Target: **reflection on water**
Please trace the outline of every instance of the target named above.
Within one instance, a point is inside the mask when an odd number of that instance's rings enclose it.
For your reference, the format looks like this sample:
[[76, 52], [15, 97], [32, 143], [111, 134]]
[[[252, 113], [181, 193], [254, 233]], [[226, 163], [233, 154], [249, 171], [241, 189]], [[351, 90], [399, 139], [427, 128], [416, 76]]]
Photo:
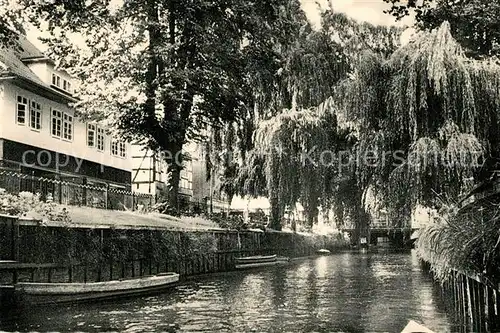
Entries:
[[117, 301], [111, 303], [89, 304], [67, 307], [46, 308], [9, 316], [0, 320], [0, 330], [76, 331], [110, 331], [143, 332], [159, 331], [174, 332], [362, 332], [400, 332], [410, 319], [420, 322], [436, 332], [448, 332], [455, 331], [445, 310], [439, 294], [430, 280], [420, 271], [415, 254], [365, 254], [345, 253], [296, 262], [288, 267], [277, 267], [254, 271], [227, 273], [176, 287], [161, 295]]

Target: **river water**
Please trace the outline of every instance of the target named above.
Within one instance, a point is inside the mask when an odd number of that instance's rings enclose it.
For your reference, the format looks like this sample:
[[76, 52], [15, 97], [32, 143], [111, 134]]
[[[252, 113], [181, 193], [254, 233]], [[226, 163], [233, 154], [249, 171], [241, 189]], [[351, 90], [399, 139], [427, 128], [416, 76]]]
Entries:
[[4, 315], [0, 322], [0, 330], [13, 331], [110, 331], [143, 332], [161, 331], [166, 332], [400, 332], [411, 318], [436, 332], [456, 332], [460, 329], [453, 325], [453, 316], [447, 313], [439, 289], [421, 269], [414, 253], [342, 253], [316, 258], [299, 260], [286, 267], [274, 267], [256, 270], [220, 274], [193, 281], [189, 281], [173, 288], [160, 295], [140, 297], [111, 302], [49, 307], [42, 308], [14, 315]]

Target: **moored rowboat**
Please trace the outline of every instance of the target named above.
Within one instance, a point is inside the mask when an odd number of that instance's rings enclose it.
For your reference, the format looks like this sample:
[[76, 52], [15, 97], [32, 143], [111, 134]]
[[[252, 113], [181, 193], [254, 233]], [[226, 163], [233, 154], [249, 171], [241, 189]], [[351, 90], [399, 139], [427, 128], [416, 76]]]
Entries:
[[235, 268], [238, 269], [256, 268], [261, 267], [272, 266], [276, 265], [285, 264], [289, 262], [289, 258], [285, 257], [279, 257], [275, 255], [269, 256], [257, 256], [247, 257], [235, 258]]
[[109, 298], [133, 295], [148, 292], [160, 290], [169, 286], [179, 281], [179, 274], [175, 273], [164, 273], [159, 275], [145, 277], [101, 282], [79, 283], [48, 283], [26, 282], [20, 282], [14, 285], [14, 289], [17, 301], [27, 305], [34, 305], [52, 303], [75, 302], [87, 300]]
[[277, 256], [275, 255], [270, 255], [266, 256], [255, 256], [243, 257], [235, 258], [235, 263], [238, 264], [260, 263], [265, 262], [273, 262], [277, 260]]

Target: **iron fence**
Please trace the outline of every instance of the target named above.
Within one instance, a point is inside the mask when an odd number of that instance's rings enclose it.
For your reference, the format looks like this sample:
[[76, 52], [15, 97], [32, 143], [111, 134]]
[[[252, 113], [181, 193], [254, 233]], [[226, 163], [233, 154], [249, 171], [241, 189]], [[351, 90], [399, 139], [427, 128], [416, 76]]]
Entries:
[[0, 170], [0, 187], [13, 195], [22, 192], [29, 192], [35, 194], [39, 194], [42, 201], [51, 201], [65, 205], [84, 206], [96, 208], [118, 210], [135, 210], [142, 205], [147, 207], [153, 205], [155, 201], [155, 197], [149, 194], [136, 193], [109, 183], [90, 183], [84, 178], [57, 176], [57, 178], [51, 177], [36, 176], [9, 170]]

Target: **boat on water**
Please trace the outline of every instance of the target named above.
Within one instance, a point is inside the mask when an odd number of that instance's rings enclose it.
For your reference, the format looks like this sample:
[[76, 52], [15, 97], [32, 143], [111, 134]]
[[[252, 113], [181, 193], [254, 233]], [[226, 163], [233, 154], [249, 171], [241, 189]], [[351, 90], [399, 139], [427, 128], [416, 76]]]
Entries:
[[243, 257], [235, 258], [235, 269], [243, 269], [263, 267], [269, 266], [273, 266], [282, 264], [286, 264], [291, 260], [287, 257], [279, 257], [276, 255], [270, 255], [266, 256], [257, 256]]
[[436, 333], [431, 330], [420, 324], [412, 320], [410, 320], [403, 330], [402, 329], [401, 333]]
[[331, 251], [327, 249], [320, 249], [316, 251], [317, 254], [321, 254], [324, 255], [331, 254]]
[[14, 291], [16, 302], [25, 305], [35, 305], [59, 303], [75, 302], [135, 295], [154, 291], [158, 291], [168, 287], [179, 281], [179, 274], [170, 272], [151, 276], [102, 282], [76, 283], [50, 283], [28, 282], [19, 282], [14, 285]]

